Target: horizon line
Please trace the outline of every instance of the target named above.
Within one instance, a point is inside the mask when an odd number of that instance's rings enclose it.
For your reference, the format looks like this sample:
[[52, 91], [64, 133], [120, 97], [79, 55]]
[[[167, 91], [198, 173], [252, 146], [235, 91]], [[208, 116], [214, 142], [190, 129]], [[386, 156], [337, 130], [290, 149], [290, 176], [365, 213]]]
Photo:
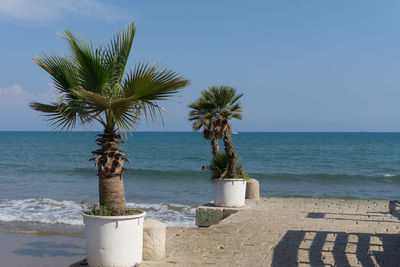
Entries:
[[[235, 133], [400, 133], [400, 131], [233, 131], [233, 135], [235, 135]], [[101, 130], [79, 130], [67, 131], [47, 130], [0, 130], [0, 132], [43, 132], [66, 133], [71, 133], [75, 132], [82, 133], [91, 133], [104, 132]], [[134, 133], [190, 133], [202, 133], [202, 131], [147, 131], [137, 130], [139, 131], [135, 131], [127, 132], [127, 134]]]

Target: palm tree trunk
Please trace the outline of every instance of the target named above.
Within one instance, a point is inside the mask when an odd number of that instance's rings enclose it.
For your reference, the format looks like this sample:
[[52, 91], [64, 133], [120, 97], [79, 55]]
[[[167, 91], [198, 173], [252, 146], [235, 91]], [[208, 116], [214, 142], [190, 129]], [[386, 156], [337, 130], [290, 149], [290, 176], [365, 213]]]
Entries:
[[227, 156], [228, 164], [228, 169], [226, 177], [229, 178], [235, 178], [236, 172], [236, 155], [231, 137], [231, 132], [230, 127], [228, 124], [228, 129], [225, 133], [223, 138], [226, 156]]
[[101, 148], [91, 153], [98, 155], [95, 159], [98, 168], [99, 184], [99, 198], [100, 206], [107, 207], [108, 210], [124, 210], [126, 206], [124, 188], [122, 174], [124, 161], [130, 161], [124, 157], [126, 155], [121, 152], [119, 144], [123, 142], [122, 136], [114, 131], [107, 131], [105, 130], [103, 134], [98, 135], [99, 137], [96, 141]]
[[124, 188], [122, 176], [116, 176], [108, 178], [103, 176], [99, 176], [99, 202], [101, 207], [107, 207], [107, 210], [114, 210], [118, 211], [125, 210], [126, 207], [125, 200]]
[[217, 153], [218, 152], [220, 151], [219, 142], [218, 144], [218, 139], [216, 138], [211, 138], [210, 140], [212, 148], [212, 153], [214, 158]]

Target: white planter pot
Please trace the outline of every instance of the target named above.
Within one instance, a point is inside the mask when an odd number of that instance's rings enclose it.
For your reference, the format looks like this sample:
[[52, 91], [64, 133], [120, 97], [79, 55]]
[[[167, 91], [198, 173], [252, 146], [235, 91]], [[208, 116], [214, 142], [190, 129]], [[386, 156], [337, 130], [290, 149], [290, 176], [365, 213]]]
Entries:
[[214, 179], [212, 180], [214, 192], [214, 203], [216, 206], [231, 207], [240, 207], [244, 206], [245, 202], [246, 182], [244, 179]]
[[94, 216], [83, 214], [85, 228], [86, 240], [87, 258], [89, 266], [99, 266], [103, 267], [120, 266], [133, 266], [142, 262], [143, 236], [143, 227], [145, 212], [137, 215], [119, 216]]

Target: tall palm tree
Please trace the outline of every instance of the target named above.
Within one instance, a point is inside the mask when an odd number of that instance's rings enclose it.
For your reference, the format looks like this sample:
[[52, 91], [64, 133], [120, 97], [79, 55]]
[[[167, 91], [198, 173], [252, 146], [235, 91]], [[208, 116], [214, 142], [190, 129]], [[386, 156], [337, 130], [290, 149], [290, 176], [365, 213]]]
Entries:
[[[235, 151], [231, 136], [232, 132], [231, 126], [229, 122], [232, 118], [238, 119], [242, 119], [242, 109], [241, 105], [238, 101], [244, 94], [237, 94], [236, 89], [228, 86], [212, 86], [201, 92], [201, 97], [189, 106], [193, 109], [189, 114], [189, 120], [193, 120], [193, 129], [195, 130], [204, 127], [205, 132], [210, 136], [217, 140], [222, 138], [223, 139], [225, 151], [228, 162], [228, 168], [226, 177], [233, 178], [236, 173], [236, 159], [237, 155]], [[213, 156], [215, 157], [216, 153], [216, 149], [213, 148]]]
[[78, 120], [84, 125], [99, 122], [104, 129], [103, 133], [98, 135], [97, 144], [100, 148], [91, 153], [96, 154], [95, 162], [98, 168], [99, 186], [99, 198], [100, 206], [114, 211], [125, 210], [125, 196], [122, 175], [124, 162], [129, 161], [121, 151], [120, 144], [124, 142], [121, 133], [131, 132], [142, 117], [149, 117], [153, 119], [156, 115], [160, 115], [163, 109], [157, 104], [157, 100], [164, 100], [176, 93], [182, 88], [189, 85], [189, 81], [171, 70], [167, 69], [160, 69], [157, 65], [139, 64], [132, 70], [126, 73], [125, 71], [135, 33], [135, 27], [133, 22], [124, 29], [115, 34], [107, 46], [95, 47], [90, 43], [66, 30], [64, 36], [70, 48], [70, 55], [41, 55], [33, 59], [38, 65], [51, 75], [54, 85], [60, 96], [58, 101], [47, 104], [34, 102], [30, 104], [31, 108], [44, 113], [45, 118], [56, 128], [66, 130], [74, 128]]

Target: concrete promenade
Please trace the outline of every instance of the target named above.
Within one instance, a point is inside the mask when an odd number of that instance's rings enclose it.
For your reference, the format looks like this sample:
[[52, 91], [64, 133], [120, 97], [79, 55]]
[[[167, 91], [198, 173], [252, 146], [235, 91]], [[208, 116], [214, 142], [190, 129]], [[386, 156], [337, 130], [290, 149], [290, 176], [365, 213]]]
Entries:
[[400, 266], [400, 207], [399, 203], [379, 200], [304, 199], [300, 198], [263, 198], [259, 200], [247, 200], [247, 206], [219, 223], [208, 228], [189, 228], [169, 227], [167, 231], [167, 257], [161, 261], [153, 262], [143, 262], [142, 267], [155, 266], [295, 266]]

